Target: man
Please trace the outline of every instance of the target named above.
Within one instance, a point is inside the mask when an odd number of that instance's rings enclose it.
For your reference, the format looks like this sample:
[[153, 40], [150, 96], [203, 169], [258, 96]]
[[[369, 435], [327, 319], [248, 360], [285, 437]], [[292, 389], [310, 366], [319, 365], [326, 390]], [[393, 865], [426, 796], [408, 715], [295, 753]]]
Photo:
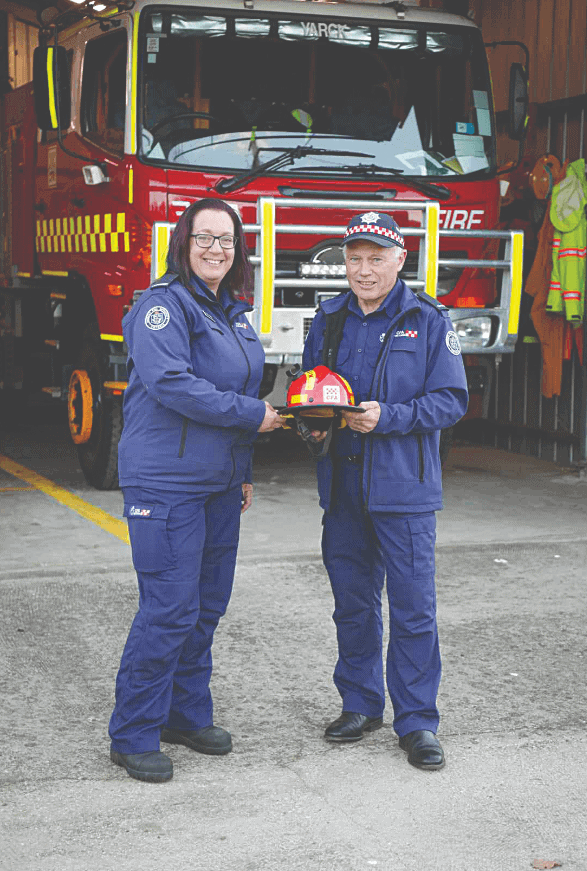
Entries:
[[387, 214], [368, 212], [351, 219], [342, 241], [350, 290], [320, 304], [305, 345], [302, 366], [306, 371], [324, 362], [348, 381], [364, 413], [342, 412], [347, 425], [335, 433], [327, 454], [317, 462], [320, 505], [324, 509], [322, 549], [334, 596], [338, 651], [334, 680], [342, 699], [342, 714], [326, 728], [325, 738], [335, 742], [353, 742], [381, 727], [385, 698], [382, 656], [381, 592], [386, 575], [390, 614], [390, 635], [385, 679], [394, 710], [394, 728], [411, 764], [426, 770], [444, 766], [444, 752], [436, 736], [439, 718], [436, 700], [441, 672], [437, 627], [434, 570], [435, 512], [443, 506], [438, 431], [454, 424], [466, 411], [468, 395], [459, 342], [445, 307], [427, 295], [414, 293], [398, 276], [406, 257], [403, 237], [397, 223]]

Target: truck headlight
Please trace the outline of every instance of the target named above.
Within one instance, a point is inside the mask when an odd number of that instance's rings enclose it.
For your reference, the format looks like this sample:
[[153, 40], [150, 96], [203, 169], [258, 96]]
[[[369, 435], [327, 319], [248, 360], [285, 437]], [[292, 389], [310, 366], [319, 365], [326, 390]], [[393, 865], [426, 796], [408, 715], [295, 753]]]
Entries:
[[303, 263], [299, 265], [299, 274], [303, 277], [329, 276], [330, 277], [346, 277], [346, 270], [345, 265], [336, 264], [314, 263]]
[[467, 349], [471, 346], [476, 347], [485, 346], [489, 343], [491, 332], [491, 319], [488, 317], [476, 317], [474, 318], [467, 318], [453, 322], [456, 331], [462, 346]]

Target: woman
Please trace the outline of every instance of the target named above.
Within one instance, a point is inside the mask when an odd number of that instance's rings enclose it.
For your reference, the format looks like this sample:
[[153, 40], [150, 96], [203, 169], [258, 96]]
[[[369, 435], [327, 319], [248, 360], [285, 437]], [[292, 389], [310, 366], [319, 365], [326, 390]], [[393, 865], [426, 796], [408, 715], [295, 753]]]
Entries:
[[128, 382], [124, 403], [124, 428], [119, 447], [119, 474], [140, 596], [138, 609], [123, 654], [116, 684], [116, 702], [110, 723], [111, 759], [136, 779], [160, 782], [173, 777], [172, 761], [159, 750], [159, 741], [183, 744], [199, 752], [221, 755], [232, 750], [230, 733], [213, 725], [210, 689], [212, 635], [229, 602], [233, 580], [241, 515], [252, 503], [251, 456], [256, 432], [267, 432], [282, 426], [282, 420], [270, 404], [257, 398], [263, 371], [264, 351], [244, 313], [252, 308], [237, 297], [250, 294], [252, 278], [241, 222], [236, 212], [221, 200], [202, 200], [191, 205], [180, 218], [171, 240], [166, 274], [143, 293], [122, 323], [128, 350]]

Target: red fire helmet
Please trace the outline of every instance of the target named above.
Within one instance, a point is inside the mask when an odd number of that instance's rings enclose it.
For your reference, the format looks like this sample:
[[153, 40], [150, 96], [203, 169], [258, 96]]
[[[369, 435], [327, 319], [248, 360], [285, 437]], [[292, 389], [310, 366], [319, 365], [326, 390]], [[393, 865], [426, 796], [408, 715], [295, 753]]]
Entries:
[[353, 392], [348, 382], [341, 376], [322, 364], [313, 369], [302, 373], [292, 381], [287, 394], [287, 405], [277, 410], [284, 417], [301, 417], [307, 420], [312, 429], [327, 429], [335, 417], [341, 419], [341, 425], [345, 424], [340, 414], [341, 410], [363, 413], [365, 409], [356, 407]]

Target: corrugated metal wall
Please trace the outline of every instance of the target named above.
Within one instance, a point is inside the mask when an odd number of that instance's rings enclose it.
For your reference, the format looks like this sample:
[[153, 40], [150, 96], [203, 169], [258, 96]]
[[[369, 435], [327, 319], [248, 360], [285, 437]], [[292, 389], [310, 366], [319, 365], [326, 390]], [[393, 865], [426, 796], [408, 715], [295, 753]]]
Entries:
[[[534, 118], [525, 153], [535, 159], [546, 153], [553, 153], [562, 161], [568, 158], [571, 162], [585, 156], [587, 107], [587, 3], [583, 0], [529, 0], [505, 3], [500, 0], [471, 0], [471, 9], [482, 29], [485, 42], [513, 39], [525, 42], [530, 52], [530, 96]], [[542, 362], [539, 344], [527, 344], [522, 337], [513, 357], [504, 357], [496, 373], [489, 421], [483, 429], [483, 440], [504, 448], [568, 464], [584, 459], [585, 419], [585, 373], [573, 348], [571, 359], [563, 362], [563, 375], [560, 396], [548, 399], [541, 395]], [[509, 140], [505, 132], [505, 113], [507, 109], [509, 68], [512, 62], [523, 62], [523, 53], [515, 47], [500, 47], [489, 51], [499, 131], [498, 142], [500, 162], [517, 158], [517, 144]], [[530, 307], [530, 300], [526, 297], [526, 314]]]

